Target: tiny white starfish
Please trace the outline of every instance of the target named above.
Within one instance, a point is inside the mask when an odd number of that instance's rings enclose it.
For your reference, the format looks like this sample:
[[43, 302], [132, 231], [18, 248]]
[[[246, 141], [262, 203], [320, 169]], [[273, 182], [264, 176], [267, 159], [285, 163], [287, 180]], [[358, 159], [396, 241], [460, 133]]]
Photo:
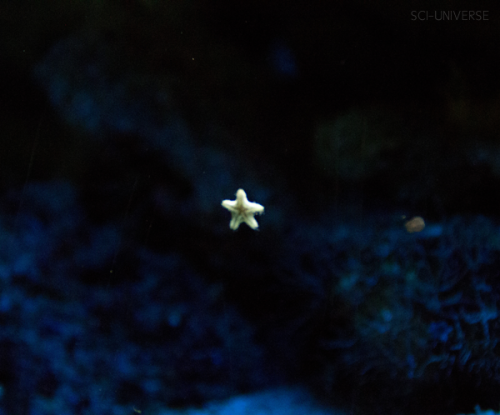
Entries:
[[255, 214], [262, 214], [264, 211], [264, 207], [260, 204], [248, 201], [246, 193], [242, 188], [236, 191], [236, 200], [222, 200], [222, 206], [230, 211], [232, 216], [230, 223], [230, 229], [237, 230], [240, 224], [244, 222], [251, 228], [255, 230], [259, 227], [258, 223], [254, 217]]

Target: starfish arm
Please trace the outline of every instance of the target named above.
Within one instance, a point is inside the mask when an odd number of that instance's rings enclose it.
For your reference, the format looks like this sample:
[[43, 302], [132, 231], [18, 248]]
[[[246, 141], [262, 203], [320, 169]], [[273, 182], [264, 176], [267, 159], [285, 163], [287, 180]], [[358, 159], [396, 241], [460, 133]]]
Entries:
[[264, 211], [264, 207], [261, 205], [257, 203], [253, 202], [247, 202], [246, 207], [249, 212], [252, 212], [256, 214], [262, 214]]
[[230, 223], [230, 229], [235, 230], [236, 230], [240, 227], [239, 226], [244, 220], [243, 216], [237, 213], [233, 213], [232, 216]]
[[258, 223], [256, 220], [253, 215], [249, 215], [245, 218], [245, 222], [250, 228], [255, 230], [256, 229], [259, 227]]
[[236, 211], [236, 201], [227, 200], [223, 200], [221, 204], [222, 206], [232, 212]]
[[246, 193], [243, 189], [241, 189], [241, 188], [237, 190], [236, 195], [236, 200], [235, 202], [240, 205], [244, 205], [249, 202], [248, 201]]

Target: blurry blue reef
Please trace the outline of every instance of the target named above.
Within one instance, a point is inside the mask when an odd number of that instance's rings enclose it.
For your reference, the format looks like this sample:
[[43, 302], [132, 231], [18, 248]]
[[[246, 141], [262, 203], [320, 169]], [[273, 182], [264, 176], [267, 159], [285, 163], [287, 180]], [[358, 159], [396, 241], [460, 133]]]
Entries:
[[30, 183], [23, 191], [10, 192], [1, 203], [0, 264], [0, 383], [3, 394], [0, 400], [0, 414], [93, 414], [98, 413], [129, 414], [133, 406], [149, 407], [166, 402], [180, 404], [224, 396], [268, 384], [264, 351], [253, 342], [253, 330], [230, 304], [221, 304], [221, 291], [211, 287], [177, 254], [159, 255], [144, 249], [129, 250], [123, 242], [120, 249], [126, 253], [117, 256], [121, 229], [111, 223], [101, 227], [91, 224], [80, 207], [77, 193], [68, 182]]

